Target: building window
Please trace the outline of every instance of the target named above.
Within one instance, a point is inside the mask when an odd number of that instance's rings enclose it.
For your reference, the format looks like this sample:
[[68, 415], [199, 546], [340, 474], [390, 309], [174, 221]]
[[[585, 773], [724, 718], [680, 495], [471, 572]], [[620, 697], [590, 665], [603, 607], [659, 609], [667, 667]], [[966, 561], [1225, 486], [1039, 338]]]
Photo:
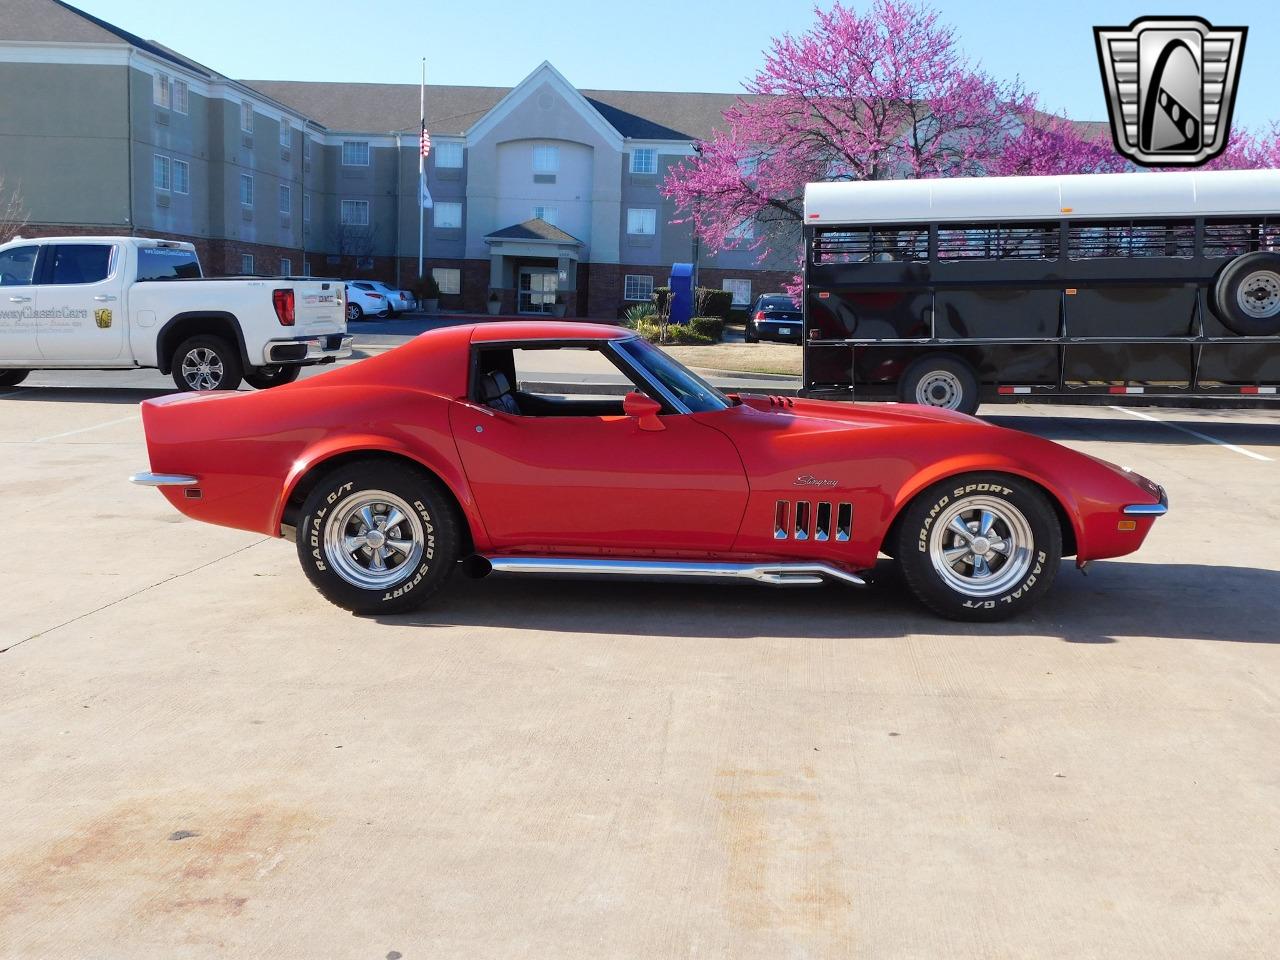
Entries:
[[543, 220], [552, 225], [556, 225], [558, 216], [558, 208], [546, 206], [534, 206], [532, 212], [534, 218]]
[[189, 166], [188, 162], [176, 159], [172, 161], [172, 188], [174, 193], [184, 195], [189, 194], [190, 185], [189, 172]]
[[171, 190], [171, 165], [169, 157], [157, 154], [153, 158], [153, 178], [155, 189], [166, 191]]
[[342, 148], [341, 163], [345, 166], [369, 166], [369, 141], [343, 141]]
[[287, 119], [281, 118], [279, 126], [279, 141], [281, 146], [287, 148], [291, 146], [292, 130], [291, 126]]
[[630, 167], [630, 172], [634, 174], [655, 174], [657, 169], [657, 148], [635, 148], [631, 154]]
[[362, 200], [342, 200], [340, 214], [341, 223], [345, 225], [360, 226], [367, 226], [369, 222], [369, 202]]
[[287, 277], [292, 275], [292, 262], [290, 258], [281, 258], [280, 265], [280, 274]]
[[242, 206], [252, 207], [254, 200], [253, 179], [252, 175], [246, 174], [240, 175], [240, 201]]
[[283, 214], [287, 214], [291, 213], [291, 187], [286, 184], [279, 184], [279, 211]]
[[633, 235], [654, 235], [656, 231], [656, 208], [634, 208], [628, 210], [627, 223], [627, 233]]
[[247, 275], [252, 275], [254, 272], [254, 256], [251, 254], [241, 254], [241, 273]]
[[311, 216], [311, 198], [309, 194], [304, 194], [303, 201], [303, 222], [310, 222]]
[[168, 75], [161, 73], [156, 73], [153, 78], [153, 100], [155, 105], [160, 107], [167, 108], [171, 108], [171, 90]]
[[533, 172], [538, 173], [556, 173], [559, 169], [559, 147], [555, 145], [540, 145], [533, 146]]
[[436, 202], [433, 209], [433, 223], [436, 228], [462, 228], [462, 204], [457, 202]]
[[303, 265], [303, 277], [309, 277], [312, 275], [311, 271], [312, 269], [310, 261], [304, 258]]
[[188, 113], [189, 89], [187, 82], [179, 79], [173, 79], [171, 87], [171, 95], [172, 109], [177, 113], [184, 115]]
[[624, 275], [624, 299], [630, 301], [650, 301], [654, 285], [653, 277], [648, 275]]
[[439, 169], [449, 168], [454, 169], [462, 167], [464, 155], [463, 144], [454, 142], [434, 142], [435, 167]]
[[722, 283], [722, 289], [732, 293], [732, 305], [737, 306], [745, 306], [751, 303], [751, 281], [746, 279], [725, 279]]
[[725, 239], [733, 244], [754, 239], [754, 220], [748, 218], [730, 231]]
[[369, 256], [359, 256], [356, 260], [357, 269], [372, 269], [374, 265], [373, 257]]
[[303, 140], [303, 152], [304, 160], [310, 161], [311, 157], [311, 147], [312, 139], [304, 133]]
[[248, 101], [242, 101], [241, 106], [241, 128], [243, 132], [252, 134], [254, 130], [254, 111], [253, 104]]
[[456, 295], [460, 293], [460, 270], [453, 268], [432, 268], [432, 276], [439, 288], [441, 295]]

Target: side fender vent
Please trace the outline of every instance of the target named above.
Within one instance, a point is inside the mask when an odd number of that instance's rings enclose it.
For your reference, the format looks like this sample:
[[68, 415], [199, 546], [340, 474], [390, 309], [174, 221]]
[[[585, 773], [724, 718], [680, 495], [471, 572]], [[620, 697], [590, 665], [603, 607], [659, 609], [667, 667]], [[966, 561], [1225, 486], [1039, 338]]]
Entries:
[[775, 540], [793, 539], [799, 541], [828, 542], [833, 539], [837, 542], [847, 542], [851, 541], [853, 512], [852, 502], [840, 502], [835, 505], [833, 531], [833, 504], [829, 502], [819, 502], [776, 500], [773, 534]]

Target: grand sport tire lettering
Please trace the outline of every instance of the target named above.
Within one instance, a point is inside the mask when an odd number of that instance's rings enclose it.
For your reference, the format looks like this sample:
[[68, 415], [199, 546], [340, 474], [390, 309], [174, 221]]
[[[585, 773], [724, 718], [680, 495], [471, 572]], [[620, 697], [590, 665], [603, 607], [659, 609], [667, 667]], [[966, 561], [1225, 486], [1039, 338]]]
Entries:
[[429, 571], [429, 564], [424, 563], [418, 570], [414, 578], [399, 587], [394, 591], [385, 593], [382, 599], [386, 601], [401, 597], [420, 583], [423, 578]]
[[[1005, 496], [1009, 496], [1013, 492], [1011, 488], [997, 484], [985, 483], [974, 483], [958, 488], [954, 492], [954, 497], [960, 497], [965, 496], [971, 493], [986, 493], [999, 494]], [[944, 499], [943, 503], [948, 502]]]
[[929, 531], [938, 514], [951, 500], [950, 496], [944, 495], [931, 509], [924, 521], [918, 540], [918, 545], [920, 552], [927, 552], [927, 544]]

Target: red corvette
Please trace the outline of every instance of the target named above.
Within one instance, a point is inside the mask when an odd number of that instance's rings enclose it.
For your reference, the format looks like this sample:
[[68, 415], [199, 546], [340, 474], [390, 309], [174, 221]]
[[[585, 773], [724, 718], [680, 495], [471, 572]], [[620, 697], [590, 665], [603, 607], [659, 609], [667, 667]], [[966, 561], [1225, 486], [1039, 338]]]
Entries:
[[[882, 553], [898, 560], [911, 591], [938, 614], [966, 620], [997, 620], [1026, 607], [1050, 588], [1062, 555], [1080, 563], [1135, 551], [1168, 503], [1161, 487], [1135, 474], [1052, 443], [956, 413], [914, 406], [868, 406], [762, 396], [725, 396], [658, 349], [620, 328], [554, 322], [497, 322], [435, 330], [383, 355], [268, 392], [176, 395], [144, 402], [143, 415], [152, 471], [132, 479], [159, 487], [176, 509], [197, 520], [294, 539], [304, 571], [328, 600], [359, 613], [396, 612], [416, 607], [442, 589], [454, 571], [743, 578], [782, 585], [843, 581], [857, 585]], [[577, 351], [570, 358], [606, 362], [635, 387], [624, 399], [539, 393], [517, 379], [517, 359], [534, 350]]]

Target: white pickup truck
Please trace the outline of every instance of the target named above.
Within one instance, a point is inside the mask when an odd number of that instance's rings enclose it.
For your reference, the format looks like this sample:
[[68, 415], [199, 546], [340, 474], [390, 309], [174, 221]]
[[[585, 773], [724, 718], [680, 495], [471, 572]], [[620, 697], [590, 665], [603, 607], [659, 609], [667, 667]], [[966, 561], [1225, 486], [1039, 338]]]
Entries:
[[233, 390], [243, 381], [261, 389], [295, 381], [302, 366], [327, 363], [351, 355], [351, 338], [346, 332], [344, 283], [340, 280], [300, 278], [204, 278], [193, 244], [132, 237], [86, 236], [16, 239], [0, 246], [0, 388], [20, 383], [33, 369], [155, 369], [171, 374], [179, 389], [188, 391]]

